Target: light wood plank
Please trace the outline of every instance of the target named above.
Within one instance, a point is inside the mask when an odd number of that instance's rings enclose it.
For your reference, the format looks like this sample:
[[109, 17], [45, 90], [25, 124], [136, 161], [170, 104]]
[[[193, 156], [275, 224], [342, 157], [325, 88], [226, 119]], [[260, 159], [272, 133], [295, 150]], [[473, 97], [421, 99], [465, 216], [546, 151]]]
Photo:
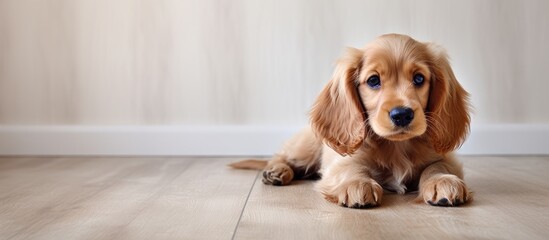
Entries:
[[506, 215], [499, 219], [493, 217], [493, 222], [506, 223], [506, 219], [515, 219], [520, 225], [507, 225], [502, 233], [511, 232], [522, 232], [527, 236], [532, 235], [541, 236], [546, 239], [549, 237], [549, 199], [549, 157], [476, 157], [470, 159], [466, 162], [468, 177], [471, 186], [476, 193], [476, 198], [483, 200], [479, 203], [479, 207], [491, 213], [499, 211]]
[[257, 171], [234, 170], [224, 166], [229, 163], [228, 159], [206, 159], [194, 164], [181, 175], [163, 189], [159, 196], [146, 207], [115, 239], [228, 239], [232, 237], [246, 200], [254, 182], [258, 175]]
[[81, 204], [135, 172], [145, 163], [141, 159], [92, 159], [80, 158], [76, 159], [66, 158], [42, 158], [22, 159], [2, 159], [0, 189], [0, 211], [1, 215], [0, 222], [0, 232], [2, 236], [11, 237], [29, 235], [48, 225], [58, 218], [70, 213], [75, 209], [82, 209]]
[[403, 195], [386, 194], [382, 207], [368, 210], [345, 209], [326, 202], [313, 189], [314, 182], [302, 181], [286, 187], [265, 186], [261, 183], [256, 171], [232, 170], [225, 166], [231, 159], [155, 158], [0, 158], [0, 237], [4, 239], [232, 239], [260, 239], [394, 239], [440, 238], [451, 239], [546, 239], [549, 235], [546, 227], [549, 223], [549, 157], [462, 157], [466, 170], [466, 181], [475, 193], [475, 202], [462, 208], [442, 208], [413, 203], [414, 194]]
[[247, 196], [256, 177], [256, 171], [248, 172], [232, 171], [224, 166], [230, 159], [206, 159], [96, 158], [39, 158], [35, 159], [0, 159], [0, 237], [8, 239], [139, 239], [154, 239], [158, 237], [179, 239], [199, 236], [210, 239], [231, 238]]
[[234, 239], [395, 239], [442, 238], [449, 239], [546, 239], [549, 235], [549, 231], [546, 227], [549, 223], [549, 174], [545, 174], [549, 168], [549, 158], [519, 158], [515, 157], [499, 158], [462, 157], [466, 170], [466, 180], [475, 193], [475, 201], [465, 207], [457, 208], [449, 208], [433, 207], [413, 202], [416, 194], [399, 195], [386, 193], [381, 207], [367, 210], [346, 209], [329, 203], [313, 190], [313, 182], [304, 181], [285, 187], [276, 187], [256, 184], [251, 194]]

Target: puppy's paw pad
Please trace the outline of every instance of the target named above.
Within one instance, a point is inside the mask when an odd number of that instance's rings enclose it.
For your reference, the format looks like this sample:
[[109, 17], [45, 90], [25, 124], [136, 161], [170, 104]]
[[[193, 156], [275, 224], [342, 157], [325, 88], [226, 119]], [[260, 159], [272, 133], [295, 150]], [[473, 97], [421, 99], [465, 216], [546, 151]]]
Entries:
[[464, 204], [464, 202], [463, 201], [458, 199], [453, 202], [451, 202], [446, 198], [442, 198], [436, 202], [429, 200], [427, 200], [427, 203], [432, 206], [441, 206], [445, 207], [452, 206], [458, 206]]
[[355, 203], [355, 204], [351, 206], [346, 206], [350, 208], [363, 209], [373, 208], [373, 207], [377, 206], [377, 205], [369, 203], [365, 204], [361, 204]]
[[263, 176], [262, 182], [265, 184], [270, 185], [280, 186], [289, 184], [293, 178], [294, 176], [293, 170], [287, 165], [285, 164], [276, 164], [264, 170], [262, 174]]
[[461, 205], [467, 202], [470, 198], [470, 193], [468, 189], [463, 180], [459, 179], [456, 175], [445, 174], [439, 176], [433, 177], [425, 182], [421, 191], [421, 195], [426, 203], [433, 206], [442, 206], [446, 207], [457, 206]]

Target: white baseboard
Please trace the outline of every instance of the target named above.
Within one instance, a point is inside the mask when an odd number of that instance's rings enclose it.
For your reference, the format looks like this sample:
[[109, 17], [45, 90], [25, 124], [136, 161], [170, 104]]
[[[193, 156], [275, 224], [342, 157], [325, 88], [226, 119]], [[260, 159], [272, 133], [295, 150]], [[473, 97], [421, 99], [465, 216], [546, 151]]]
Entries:
[[[284, 141], [301, 127], [267, 126], [0, 126], [0, 155], [9, 156], [32, 155], [55, 156], [63, 155], [80, 156], [84, 155], [97, 156], [102, 155], [119, 156], [268, 156], [276, 152]], [[489, 125], [473, 126], [469, 138], [457, 153], [467, 155], [542, 155], [549, 154], [549, 125]]]

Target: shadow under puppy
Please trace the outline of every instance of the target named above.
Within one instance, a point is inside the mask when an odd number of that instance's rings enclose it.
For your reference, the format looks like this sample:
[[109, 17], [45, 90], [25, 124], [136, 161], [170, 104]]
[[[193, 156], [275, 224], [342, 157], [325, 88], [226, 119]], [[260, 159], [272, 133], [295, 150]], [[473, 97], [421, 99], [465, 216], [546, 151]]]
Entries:
[[388, 34], [379, 37], [362, 49], [350, 48], [338, 62], [333, 77], [318, 96], [310, 114], [311, 126], [303, 130], [287, 141], [282, 149], [270, 161], [246, 160], [231, 164], [235, 168], [264, 169], [263, 180], [264, 184], [287, 185], [294, 179], [321, 177], [315, 188], [329, 201], [351, 208], [365, 208], [380, 205], [384, 188], [401, 194], [419, 188], [419, 198], [428, 204], [442, 206], [458, 206], [471, 199], [471, 195], [463, 179], [462, 167], [451, 153], [462, 144], [469, 130], [470, 119], [469, 115], [468, 94], [456, 80], [444, 50], [439, 45], [419, 42], [406, 35]]

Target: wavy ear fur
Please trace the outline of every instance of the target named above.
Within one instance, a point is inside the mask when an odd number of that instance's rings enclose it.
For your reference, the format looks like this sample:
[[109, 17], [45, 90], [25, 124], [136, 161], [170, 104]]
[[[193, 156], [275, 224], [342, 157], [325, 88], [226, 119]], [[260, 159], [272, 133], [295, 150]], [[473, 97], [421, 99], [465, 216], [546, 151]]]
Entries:
[[367, 117], [358, 93], [357, 84], [358, 78], [363, 57], [363, 51], [358, 49], [349, 48], [346, 53], [338, 62], [332, 78], [324, 88], [318, 97], [314, 105], [310, 114], [311, 122], [311, 126], [318, 136], [322, 138], [325, 143], [341, 155], [346, 155], [355, 152], [363, 143], [366, 133], [366, 129], [365, 122]]
[[470, 122], [468, 97], [469, 95], [462, 87], [457, 80], [450, 66], [447, 55], [444, 49], [436, 44], [428, 43], [426, 45], [432, 57], [431, 70], [433, 75], [427, 111], [428, 125], [427, 134], [435, 150], [439, 153], [444, 154], [460, 147], [468, 133]]

